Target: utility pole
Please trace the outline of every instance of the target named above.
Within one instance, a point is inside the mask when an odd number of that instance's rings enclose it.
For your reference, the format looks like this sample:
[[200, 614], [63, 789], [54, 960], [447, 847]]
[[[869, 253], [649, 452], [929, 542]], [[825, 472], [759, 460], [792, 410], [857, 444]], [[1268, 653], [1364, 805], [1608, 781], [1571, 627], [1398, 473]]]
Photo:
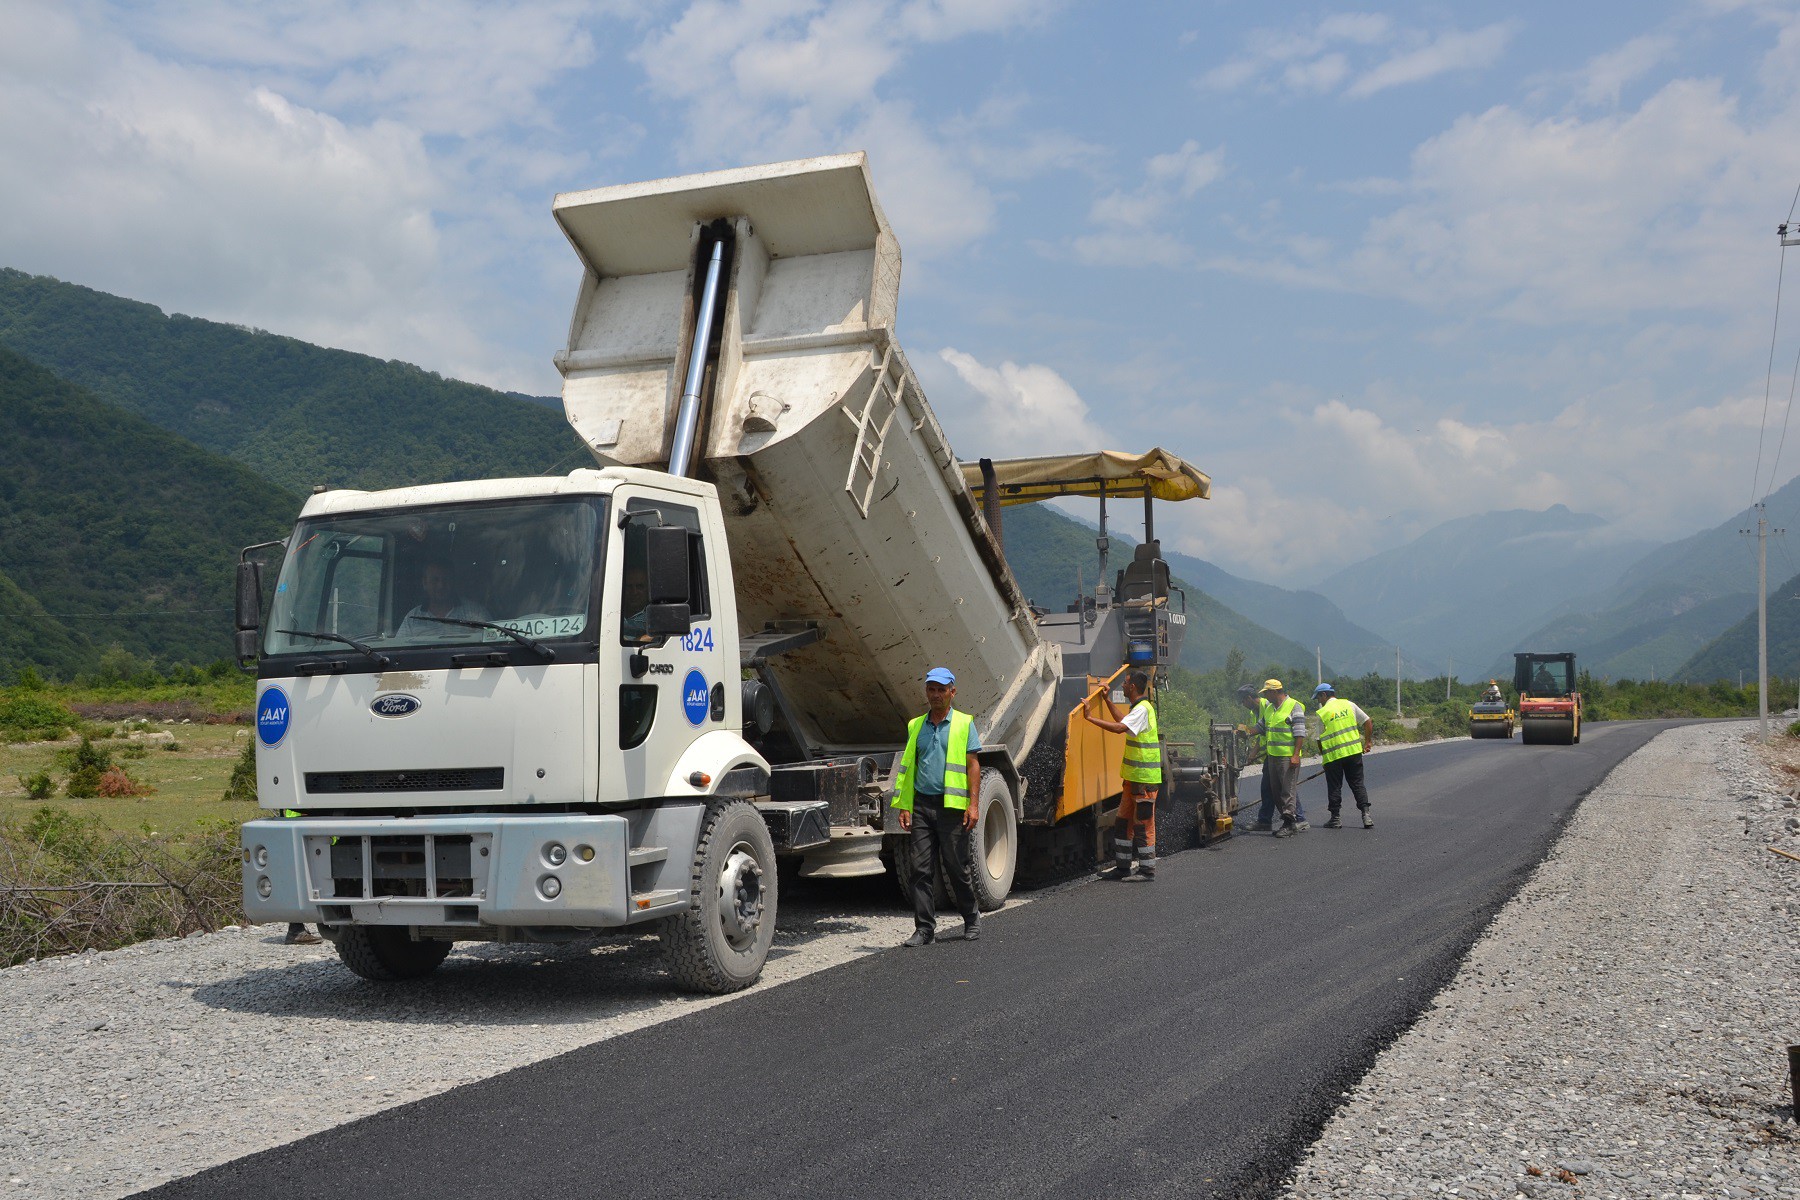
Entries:
[[1764, 503], [1759, 502], [1754, 506], [1757, 515], [1756, 528], [1740, 530], [1742, 536], [1754, 535], [1757, 539], [1758, 581], [1757, 589], [1758, 643], [1759, 735], [1765, 742], [1768, 737], [1768, 679], [1767, 624], [1766, 547], [1769, 534], [1782, 534], [1786, 530], [1768, 528]]
[[1453, 658], [1447, 659], [1446, 683], [1445, 698], [1447, 702], [1451, 699], [1451, 681], [1453, 673]]
[[1396, 718], [1403, 716], [1401, 702], [1401, 653], [1400, 648], [1396, 646]]
[[1322, 647], [1315, 646], [1315, 653], [1317, 682], [1323, 684], [1322, 667]]

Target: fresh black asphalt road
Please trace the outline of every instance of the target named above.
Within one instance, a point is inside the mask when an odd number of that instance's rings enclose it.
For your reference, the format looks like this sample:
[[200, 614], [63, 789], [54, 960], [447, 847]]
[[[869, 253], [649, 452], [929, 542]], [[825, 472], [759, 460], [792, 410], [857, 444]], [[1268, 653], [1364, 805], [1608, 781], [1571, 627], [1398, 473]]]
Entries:
[[1270, 1194], [1346, 1091], [1452, 975], [1465, 950], [1546, 851], [1578, 802], [1613, 766], [1670, 723], [1591, 725], [1574, 748], [1462, 739], [1367, 759], [1377, 828], [1326, 830], [1322, 780], [1302, 788], [1314, 829], [1289, 840], [1246, 834], [1164, 860], [1156, 882], [1096, 883], [1057, 892], [986, 922], [981, 941], [885, 952], [314, 1135], [158, 1188], [155, 1197], [403, 1198], [613, 1196], [1258, 1196]]

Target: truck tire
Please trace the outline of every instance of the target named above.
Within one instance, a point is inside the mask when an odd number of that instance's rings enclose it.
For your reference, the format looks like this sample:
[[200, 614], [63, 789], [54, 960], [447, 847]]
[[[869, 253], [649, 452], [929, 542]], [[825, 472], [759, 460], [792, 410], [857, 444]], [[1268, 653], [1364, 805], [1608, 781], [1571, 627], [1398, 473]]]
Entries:
[[335, 943], [337, 952], [343, 964], [360, 977], [377, 982], [398, 982], [421, 978], [435, 971], [450, 951], [451, 942], [435, 939], [413, 940], [405, 927], [342, 925], [336, 927]]
[[671, 978], [680, 990], [713, 995], [729, 994], [749, 986], [758, 980], [771, 946], [777, 917], [778, 880], [775, 853], [767, 827], [758, 811], [746, 801], [732, 801], [716, 805], [709, 813], [693, 857], [690, 900], [686, 911], [664, 922], [662, 933]]
[[1005, 777], [997, 768], [982, 769], [979, 788], [980, 818], [970, 838], [970, 873], [978, 904], [982, 911], [993, 911], [1002, 907], [1011, 891], [1018, 861], [1019, 838], [1015, 802]]

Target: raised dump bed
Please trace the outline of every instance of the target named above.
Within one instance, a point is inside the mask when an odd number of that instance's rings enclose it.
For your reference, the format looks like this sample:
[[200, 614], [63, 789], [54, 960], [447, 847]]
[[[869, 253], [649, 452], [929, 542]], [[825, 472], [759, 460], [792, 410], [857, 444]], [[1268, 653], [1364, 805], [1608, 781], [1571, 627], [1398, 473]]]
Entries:
[[1028, 607], [979, 514], [957, 462], [893, 334], [901, 252], [871, 189], [865, 157], [859, 153], [564, 194], [555, 198], [554, 213], [587, 268], [565, 350], [558, 355], [568, 419], [602, 464], [661, 466], [669, 462], [705, 273], [715, 245], [721, 247], [722, 285], [701, 399], [694, 472], [718, 484], [729, 530], [742, 628], [816, 621], [821, 640], [768, 661], [791, 727], [812, 753], [842, 753], [889, 745], [920, 706], [920, 681], [930, 665], [949, 663], [958, 672], [958, 705], [978, 716], [984, 741], [1007, 744], [1021, 758], [1047, 719], [1060, 672], [1056, 648], [1039, 638]]

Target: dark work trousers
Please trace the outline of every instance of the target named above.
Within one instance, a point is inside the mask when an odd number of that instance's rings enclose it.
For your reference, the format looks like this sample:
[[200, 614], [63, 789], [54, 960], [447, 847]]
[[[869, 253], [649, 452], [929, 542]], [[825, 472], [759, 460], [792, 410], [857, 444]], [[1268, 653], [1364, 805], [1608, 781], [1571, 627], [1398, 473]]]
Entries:
[[939, 866], [945, 871], [950, 892], [965, 922], [978, 920], [979, 910], [970, 875], [970, 832], [963, 827], [964, 810], [945, 809], [943, 795], [915, 794], [911, 823], [910, 842], [912, 865], [911, 895], [917, 928], [933, 931], [936, 923], [935, 882]]
[[[1279, 806], [1275, 785], [1276, 772], [1270, 771], [1266, 761], [1261, 776], [1260, 805], [1256, 819], [1259, 824], [1271, 826]], [[1295, 804], [1297, 821], [1305, 821], [1306, 817], [1296, 789]]]
[[1355, 754], [1324, 764], [1329, 808], [1332, 815], [1338, 815], [1341, 807], [1343, 785], [1347, 781], [1358, 808], [1366, 812], [1370, 806], [1364, 778], [1364, 755]]

